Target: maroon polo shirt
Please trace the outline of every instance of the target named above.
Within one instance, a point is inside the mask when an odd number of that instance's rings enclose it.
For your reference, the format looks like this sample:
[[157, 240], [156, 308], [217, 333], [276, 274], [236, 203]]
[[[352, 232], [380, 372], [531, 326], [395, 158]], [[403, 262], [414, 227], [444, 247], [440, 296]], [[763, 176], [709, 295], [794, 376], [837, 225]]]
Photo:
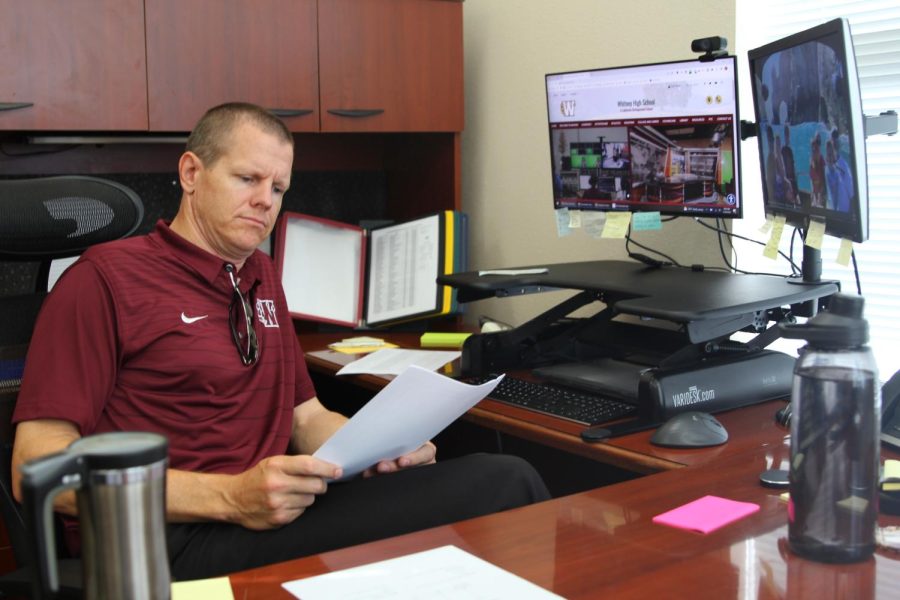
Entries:
[[258, 280], [255, 292], [255, 325], [261, 352], [258, 364], [244, 367], [231, 336], [228, 317], [233, 290], [221, 259], [189, 243], [160, 222], [151, 234], [92, 247], [62, 275], [42, 308], [27, 357], [24, 377], [13, 421], [52, 418], [74, 422], [83, 435], [112, 431], [140, 430], [162, 433], [170, 442], [170, 467], [200, 472], [239, 473], [266, 457], [287, 453], [294, 407], [315, 395], [287, 309], [283, 291], [270, 258], [257, 250], [238, 273], [241, 289], [246, 292]]

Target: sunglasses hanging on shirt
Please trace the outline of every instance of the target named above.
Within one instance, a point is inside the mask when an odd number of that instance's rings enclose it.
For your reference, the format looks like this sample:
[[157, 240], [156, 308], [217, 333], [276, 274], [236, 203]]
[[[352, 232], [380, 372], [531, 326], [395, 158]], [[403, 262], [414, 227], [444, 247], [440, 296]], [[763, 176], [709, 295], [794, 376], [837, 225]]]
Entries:
[[226, 264], [225, 269], [228, 274], [233, 290], [232, 300], [229, 306], [229, 323], [233, 340], [237, 348], [242, 363], [246, 366], [251, 366], [258, 362], [260, 351], [258, 339], [253, 324], [254, 319], [253, 302], [254, 292], [259, 282], [255, 282], [246, 295], [242, 294], [238, 286], [238, 282], [234, 274], [234, 265]]

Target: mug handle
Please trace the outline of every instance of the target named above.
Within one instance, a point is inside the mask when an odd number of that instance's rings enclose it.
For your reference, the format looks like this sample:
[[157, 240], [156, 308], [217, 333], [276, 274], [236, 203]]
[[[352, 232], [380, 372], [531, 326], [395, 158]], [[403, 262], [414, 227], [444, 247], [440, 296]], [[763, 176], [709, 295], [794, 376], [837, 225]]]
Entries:
[[26, 526], [32, 534], [31, 545], [32, 562], [35, 576], [32, 580], [32, 596], [37, 599], [54, 597], [59, 589], [57, 558], [53, 517], [53, 499], [64, 490], [80, 488], [85, 477], [85, 461], [83, 456], [64, 451], [36, 459], [21, 466], [23, 506]]

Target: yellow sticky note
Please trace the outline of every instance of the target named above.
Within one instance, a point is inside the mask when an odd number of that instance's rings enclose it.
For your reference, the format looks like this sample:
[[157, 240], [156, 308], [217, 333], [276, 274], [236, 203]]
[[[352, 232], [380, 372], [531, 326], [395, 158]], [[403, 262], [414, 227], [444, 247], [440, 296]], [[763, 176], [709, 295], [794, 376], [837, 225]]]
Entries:
[[891, 459], [887, 459], [884, 464], [882, 479], [886, 481], [882, 485], [882, 489], [885, 491], [896, 491], [900, 490], [900, 461]]
[[569, 228], [582, 228], [582, 211], [578, 210], [570, 210], [568, 211], [569, 215]]
[[851, 240], [846, 239], [842, 239], [836, 261], [839, 264], [843, 266], [848, 266], [850, 262], [853, 249], [853, 244]]
[[626, 237], [631, 218], [631, 212], [609, 212], [606, 217], [606, 221], [600, 237], [607, 238], [615, 238], [622, 239]]
[[774, 223], [774, 215], [770, 214], [767, 214], [765, 223], [759, 228], [759, 232], [763, 234], [767, 233], [771, 230]]
[[778, 250], [785, 223], [785, 216], [778, 216], [774, 218], [770, 236], [762, 254], [767, 258], [774, 260], [778, 257]]
[[171, 583], [171, 600], [234, 600], [234, 597], [228, 576], [208, 579], [177, 582]]
[[805, 241], [804, 240], [805, 245], [818, 250], [821, 250], [823, 238], [825, 231], [825, 222], [811, 219], [807, 231]]

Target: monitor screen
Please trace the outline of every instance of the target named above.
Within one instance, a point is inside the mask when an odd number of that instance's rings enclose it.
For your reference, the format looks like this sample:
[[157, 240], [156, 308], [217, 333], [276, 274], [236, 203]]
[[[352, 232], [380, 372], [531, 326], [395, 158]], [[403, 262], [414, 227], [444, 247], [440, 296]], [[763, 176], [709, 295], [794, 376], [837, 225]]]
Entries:
[[684, 61], [551, 74], [546, 75], [546, 83], [554, 204], [555, 208], [613, 211], [659, 211], [667, 214], [718, 217], [741, 217], [736, 76], [734, 57], [723, 57], [711, 62]]
[[859, 242], [868, 238], [868, 224], [864, 118], [861, 105], [854, 52], [848, 22], [843, 19], [837, 19], [748, 52], [752, 80], [753, 100], [758, 128], [758, 142], [766, 213], [785, 216], [789, 224], [806, 230], [811, 219], [825, 222], [825, 233]]

